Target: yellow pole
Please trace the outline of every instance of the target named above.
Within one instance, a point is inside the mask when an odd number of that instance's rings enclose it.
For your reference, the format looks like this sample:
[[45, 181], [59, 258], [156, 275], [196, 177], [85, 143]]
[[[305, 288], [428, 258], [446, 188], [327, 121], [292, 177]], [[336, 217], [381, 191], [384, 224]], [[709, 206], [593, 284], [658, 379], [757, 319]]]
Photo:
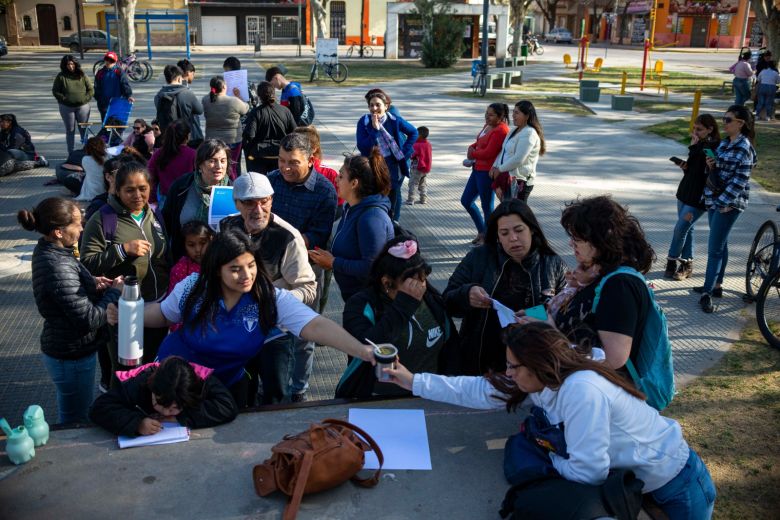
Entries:
[[651, 50], [654, 50], [655, 40], [654, 41], [655, 31], [656, 20], [658, 5], [658, 0], [654, 0], [653, 5], [651, 12], [651, 19], [650, 42], [650, 46]]
[[588, 60], [588, 55], [589, 45], [590, 43], [588, 39], [586, 42], [584, 61], [584, 62], [587, 66]]
[[625, 95], [627, 80], [628, 75], [626, 71], [623, 71], [622, 75], [621, 86], [620, 95]]
[[695, 92], [691, 118], [689, 126], [689, 133], [692, 133], [695, 120], [698, 117], [701, 99], [701, 95], [702, 93], [701, 89], [696, 89]]

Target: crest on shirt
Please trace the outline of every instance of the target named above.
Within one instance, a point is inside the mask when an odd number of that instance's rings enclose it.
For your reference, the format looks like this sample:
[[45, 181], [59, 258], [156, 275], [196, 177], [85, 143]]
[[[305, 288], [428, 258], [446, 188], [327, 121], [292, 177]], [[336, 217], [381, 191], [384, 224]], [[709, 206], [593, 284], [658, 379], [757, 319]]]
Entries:
[[256, 329], [259, 320], [257, 316], [249, 316], [245, 315], [243, 318], [243, 324], [247, 332], [252, 332]]

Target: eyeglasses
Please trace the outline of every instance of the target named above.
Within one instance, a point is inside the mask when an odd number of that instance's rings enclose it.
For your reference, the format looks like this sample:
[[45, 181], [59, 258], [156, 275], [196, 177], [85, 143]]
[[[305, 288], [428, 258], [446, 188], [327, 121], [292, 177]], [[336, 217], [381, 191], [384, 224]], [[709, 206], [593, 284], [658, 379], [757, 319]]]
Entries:
[[744, 120], [742, 119], [725, 116], [724, 118], [723, 116], [723, 122], [724, 124], [728, 124], [734, 121], [744, 122]]
[[248, 199], [240, 200], [241, 203], [247, 206], [254, 206], [258, 205], [264, 206], [272, 202], [272, 196], [256, 199]]
[[506, 364], [506, 370], [516, 370], [523, 365], [519, 364], [512, 364], [508, 362]]

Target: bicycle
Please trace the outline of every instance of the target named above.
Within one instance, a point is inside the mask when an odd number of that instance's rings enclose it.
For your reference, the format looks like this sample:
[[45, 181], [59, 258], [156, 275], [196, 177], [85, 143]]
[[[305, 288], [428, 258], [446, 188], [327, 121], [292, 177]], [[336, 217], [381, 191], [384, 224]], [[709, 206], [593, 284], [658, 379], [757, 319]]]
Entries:
[[481, 62], [479, 62], [476, 67], [476, 69], [472, 83], [472, 89], [474, 94], [478, 94], [480, 97], [484, 97], [486, 93], [487, 89], [487, 68], [485, 64]]
[[[780, 237], [777, 226], [773, 220], [767, 220], [759, 229], [753, 241], [748, 259], [746, 274], [746, 288], [748, 293], [745, 301], [756, 301], [756, 319], [760, 331], [770, 346], [780, 349]], [[756, 292], [755, 287], [760, 280], [760, 286]], [[780, 211], [780, 206], [776, 209]]]
[[[334, 61], [326, 62], [328, 63], [315, 61], [312, 66], [310, 74], [310, 82], [314, 82], [316, 78], [319, 79], [319, 69], [322, 68], [323, 72], [336, 83], [341, 83], [347, 79], [349, 74], [348, 67], [345, 65]], [[328, 57], [336, 58], [336, 55], [331, 55]]]
[[364, 58], [362, 57], [369, 58], [373, 57], [374, 51], [372, 47], [368, 45], [364, 45], [361, 53], [361, 49], [359, 44], [353, 44], [346, 50], [346, 57], [351, 59], [353, 53], [357, 53], [359, 57]]
[[[136, 82], [147, 82], [152, 78], [154, 73], [152, 65], [146, 61], [137, 61], [135, 54], [131, 54], [120, 59], [117, 65], [121, 67], [127, 73], [129, 80]], [[97, 74], [97, 72], [104, 64], [104, 60], [99, 60], [94, 63], [93, 68], [93, 75]]]

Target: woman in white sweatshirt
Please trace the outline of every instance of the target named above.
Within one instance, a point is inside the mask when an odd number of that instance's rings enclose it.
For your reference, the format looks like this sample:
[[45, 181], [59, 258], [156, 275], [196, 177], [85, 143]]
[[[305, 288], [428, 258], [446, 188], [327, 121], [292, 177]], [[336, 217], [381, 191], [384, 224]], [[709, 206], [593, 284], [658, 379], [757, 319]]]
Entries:
[[490, 178], [494, 180], [493, 186], [499, 194], [500, 199], [506, 200], [514, 197], [526, 202], [533, 188], [538, 158], [546, 152], [546, 146], [542, 126], [538, 118], [535, 107], [530, 101], [522, 100], [517, 103], [512, 112], [512, 119], [516, 128], [507, 135], [503, 143], [501, 152], [497, 156], [489, 173]]
[[511, 330], [507, 337], [507, 373], [485, 377], [449, 377], [425, 373], [413, 374], [400, 364], [394, 369], [386, 369], [395, 383], [423, 398], [474, 408], [487, 409], [506, 407], [511, 411], [527, 398], [546, 411], [551, 424], [562, 423], [569, 458], [550, 452], [553, 467], [567, 480], [598, 486], [605, 481], [610, 469], [630, 469], [644, 482], [643, 493], [650, 493], [670, 519], [705, 520], [711, 518], [716, 492], [710, 474], [696, 452], [688, 446], [676, 421], [662, 416], [643, 401], [644, 397], [632, 384], [606, 365], [590, 359], [571, 347], [567, 338], [546, 323], [534, 322]]

